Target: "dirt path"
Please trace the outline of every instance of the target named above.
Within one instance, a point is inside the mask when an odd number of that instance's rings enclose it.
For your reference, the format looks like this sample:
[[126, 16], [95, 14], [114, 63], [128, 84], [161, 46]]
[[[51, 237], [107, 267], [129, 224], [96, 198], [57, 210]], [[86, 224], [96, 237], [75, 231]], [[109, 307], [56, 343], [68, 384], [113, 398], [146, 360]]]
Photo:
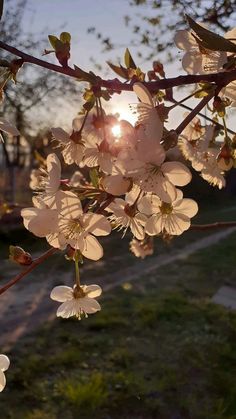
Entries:
[[[33, 277], [26, 279], [13, 287], [1, 296], [0, 313], [0, 321], [1, 327], [0, 344], [1, 352], [9, 350], [19, 338], [30, 332], [34, 331], [42, 324], [55, 318], [57, 304], [49, 298], [50, 292], [54, 284], [55, 278], [59, 283], [71, 285], [71, 279], [67, 272], [62, 272], [57, 270], [57, 266], [53, 265], [51, 269], [45, 274], [37, 274], [36, 270]], [[96, 280], [95, 282], [93, 272], [88, 269], [86, 283], [96, 282], [101, 285], [104, 291], [109, 291], [125, 282], [131, 282], [139, 278], [156, 271], [161, 267], [186, 258], [197, 251], [217, 243], [236, 231], [236, 227], [217, 232], [194, 242], [190, 244], [178, 251], [174, 249], [166, 255], [164, 254], [143, 261], [139, 260], [132, 266], [127, 268], [121, 269], [113, 273], [99, 278], [96, 274]], [[117, 264], [122, 264], [122, 261]]]

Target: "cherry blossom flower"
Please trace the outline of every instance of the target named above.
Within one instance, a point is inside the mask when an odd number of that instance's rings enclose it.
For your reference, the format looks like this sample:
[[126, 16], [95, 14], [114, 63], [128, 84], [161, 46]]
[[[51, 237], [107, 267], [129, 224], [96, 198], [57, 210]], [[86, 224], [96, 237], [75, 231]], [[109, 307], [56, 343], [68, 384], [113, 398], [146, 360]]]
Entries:
[[131, 170], [130, 176], [132, 176], [133, 181], [140, 187], [142, 191], [149, 192], [153, 192], [159, 196], [164, 202], [171, 202], [176, 196], [176, 190], [175, 186], [183, 186], [189, 183], [191, 179], [191, 174], [188, 168], [182, 163], [173, 161], [169, 162], [164, 162], [166, 154], [162, 146], [157, 144], [154, 148], [150, 147], [148, 141], [143, 140], [138, 143], [137, 150], [129, 153], [126, 159], [123, 160], [123, 164], [126, 168], [127, 173]]
[[195, 216], [198, 211], [198, 205], [194, 200], [190, 199], [183, 198], [182, 191], [177, 189], [177, 197], [173, 202], [169, 203], [164, 202], [160, 200], [158, 196], [154, 195], [148, 196], [143, 197], [138, 203], [138, 207], [141, 212], [147, 215], [151, 216], [148, 220], [146, 224], [145, 229], [146, 233], [151, 236], [156, 235], [162, 233], [166, 233], [170, 235], [179, 235], [190, 228], [190, 219]]
[[84, 155], [85, 143], [82, 134], [77, 126], [77, 118], [72, 123], [73, 129], [71, 135], [59, 127], [51, 129], [53, 137], [59, 144], [62, 148], [62, 153], [64, 160], [66, 164], [70, 165], [74, 163], [80, 165]]
[[4, 389], [6, 384], [6, 380], [4, 372], [9, 368], [10, 362], [9, 358], [5, 355], [4, 354], [0, 354], [0, 391], [1, 393]]
[[[183, 137], [187, 139], [189, 141], [193, 141], [199, 139], [204, 133], [204, 127], [202, 127], [200, 119], [197, 117], [196, 117], [192, 119], [192, 120], [183, 131], [181, 135], [181, 137]], [[189, 113], [186, 113], [185, 112], [184, 117], [185, 119], [188, 114]]]
[[107, 219], [102, 215], [90, 212], [84, 213], [79, 199], [74, 194], [62, 198], [60, 211], [58, 215], [58, 221], [57, 228], [54, 234], [47, 236], [47, 240], [51, 246], [63, 249], [68, 245], [75, 249], [78, 249], [82, 255], [92, 260], [99, 260], [103, 255], [103, 249], [95, 236], [104, 236], [110, 234], [111, 230], [111, 226]]
[[[187, 73], [194, 74], [198, 73], [201, 74], [209, 72], [219, 72], [227, 61], [227, 56], [226, 52], [220, 51], [214, 51], [203, 48], [199, 45], [192, 33], [186, 30], [178, 30], [174, 38], [174, 41], [177, 47], [182, 50], [186, 51], [183, 57], [182, 61], [182, 65], [184, 69]], [[202, 26], [206, 26], [205, 25], [201, 23]]]
[[146, 224], [147, 218], [145, 215], [138, 212], [135, 206], [131, 206], [124, 200], [120, 198], [116, 198], [106, 209], [108, 211], [113, 213], [109, 218], [112, 223], [115, 227], [115, 228], [122, 229], [124, 228], [124, 235], [129, 227], [131, 231], [136, 238], [141, 240], [144, 239], [145, 234], [144, 231], [144, 225]]
[[222, 189], [226, 184], [222, 168], [219, 165], [217, 161], [217, 155], [219, 154], [219, 150], [214, 150], [213, 148], [210, 152], [210, 148], [208, 152], [209, 153], [205, 153], [205, 162], [202, 169], [201, 170], [201, 175], [205, 181], [206, 180], [209, 183], [214, 186], [218, 186], [219, 189]]
[[100, 304], [94, 299], [102, 294], [102, 289], [97, 285], [88, 285], [90, 286], [83, 285], [79, 286], [75, 285], [73, 288], [66, 286], [57, 286], [52, 290], [50, 295], [51, 299], [62, 303], [59, 307], [57, 311], [57, 316], [59, 317], [68, 318], [72, 316], [77, 317], [80, 321], [82, 316], [88, 317], [88, 314], [93, 314], [100, 310], [101, 310]]
[[141, 257], [139, 258], [143, 259], [147, 256], [152, 255], [154, 251], [153, 246], [153, 242], [149, 236], [148, 240], [146, 239], [140, 241], [135, 238], [132, 239], [130, 243], [130, 251], [137, 257]]

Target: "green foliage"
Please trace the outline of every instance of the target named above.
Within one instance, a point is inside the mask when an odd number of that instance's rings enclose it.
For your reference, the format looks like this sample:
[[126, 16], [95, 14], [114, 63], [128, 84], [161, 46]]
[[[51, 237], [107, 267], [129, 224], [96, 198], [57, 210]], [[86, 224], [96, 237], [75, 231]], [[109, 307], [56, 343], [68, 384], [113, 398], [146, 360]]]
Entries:
[[217, 34], [203, 27], [195, 22], [190, 16], [186, 15], [190, 28], [194, 31], [197, 36], [198, 37], [195, 37], [200, 46], [207, 49], [215, 51], [223, 51], [235, 53], [236, 51], [236, 45], [232, 42]]
[[108, 401], [107, 383], [106, 382], [103, 375], [100, 373], [94, 373], [88, 378], [82, 382], [81, 377], [68, 379], [65, 381], [60, 383], [57, 388], [57, 392], [59, 397], [63, 397], [64, 401], [70, 405], [72, 410], [74, 413], [79, 412], [80, 417], [86, 417], [90, 418], [92, 413], [96, 412], [99, 408], [105, 405]]

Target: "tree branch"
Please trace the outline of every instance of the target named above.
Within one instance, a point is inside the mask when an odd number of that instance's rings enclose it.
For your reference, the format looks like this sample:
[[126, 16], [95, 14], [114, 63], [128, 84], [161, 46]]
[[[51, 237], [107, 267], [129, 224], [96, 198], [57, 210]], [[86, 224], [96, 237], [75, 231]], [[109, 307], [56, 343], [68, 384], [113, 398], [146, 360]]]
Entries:
[[38, 258], [33, 261], [29, 266], [20, 273], [17, 275], [5, 285], [4, 286], [0, 288], [0, 295], [2, 294], [19, 281], [25, 276], [33, 270], [44, 261], [47, 259], [57, 251], [59, 249], [53, 248], [51, 248]]
[[[233, 71], [208, 74], [196, 75], [186, 75], [149, 82], [143, 82], [150, 92], [155, 92], [160, 89], [165, 89], [178, 86], [195, 84], [201, 82], [215, 83], [220, 89], [236, 79], [236, 70], [231, 70]], [[21, 58], [26, 63], [30, 63], [70, 77], [77, 78], [77, 71], [70, 67], [62, 67], [48, 62], [25, 53], [1, 41], [0, 42], [0, 48], [9, 52]], [[132, 91], [134, 81], [122, 83], [118, 78], [111, 80], [104, 80], [98, 76], [96, 87], [103, 87], [111, 90], [115, 92], [126, 91]]]
[[236, 226], [236, 221], [231, 221], [227, 222], [217, 222], [209, 224], [192, 224], [190, 227], [191, 230], [205, 230], [217, 228], [227, 228], [231, 227]]

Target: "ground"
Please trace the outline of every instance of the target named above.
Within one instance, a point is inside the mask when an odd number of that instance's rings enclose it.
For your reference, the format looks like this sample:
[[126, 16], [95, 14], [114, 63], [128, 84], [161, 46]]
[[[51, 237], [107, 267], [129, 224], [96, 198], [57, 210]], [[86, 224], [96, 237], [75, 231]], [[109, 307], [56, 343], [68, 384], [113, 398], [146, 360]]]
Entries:
[[[100, 300], [102, 311], [81, 321], [56, 319], [52, 322], [46, 323], [33, 333], [15, 342], [8, 353], [12, 363], [7, 375], [7, 387], [1, 395], [0, 419], [74, 419], [78, 418], [171, 419], [236, 419], [236, 387], [235, 383], [236, 363], [236, 313], [212, 303], [211, 298], [222, 285], [236, 286], [235, 249], [236, 233], [232, 233], [214, 245], [208, 243], [209, 247], [205, 247], [192, 254], [183, 252], [195, 240], [196, 245], [200, 237], [190, 233], [169, 247], [162, 248], [157, 243], [159, 256], [154, 257], [146, 268], [133, 275], [131, 282], [126, 275], [114, 289], [110, 288]], [[124, 253], [122, 247], [128, 243], [118, 241], [119, 248], [115, 260], [110, 260], [105, 266], [101, 264], [94, 269], [88, 266], [83, 275], [98, 283], [98, 276], [116, 274], [122, 263], [125, 269], [135, 268], [136, 260]], [[52, 273], [51, 288], [69, 273], [61, 268], [65, 266], [58, 257]], [[23, 280], [15, 290], [14, 297], [17, 301], [17, 290], [35, 282], [44, 290], [43, 270], [39, 270], [37, 276]], [[160, 267], [154, 265], [157, 257], [168, 257], [182, 251], [182, 260], [172, 258], [171, 262]], [[221, 219], [232, 219], [233, 209], [222, 213]], [[37, 292], [38, 300], [48, 300], [48, 296]], [[209, 240], [209, 232], [201, 234], [201, 239]], [[51, 302], [54, 315], [58, 303]], [[109, 252], [111, 242], [106, 242], [105, 249]], [[21, 309], [24, 316], [25, 306], [22, 302]], [[4, 329], [4, 312], [1, 321]]]

